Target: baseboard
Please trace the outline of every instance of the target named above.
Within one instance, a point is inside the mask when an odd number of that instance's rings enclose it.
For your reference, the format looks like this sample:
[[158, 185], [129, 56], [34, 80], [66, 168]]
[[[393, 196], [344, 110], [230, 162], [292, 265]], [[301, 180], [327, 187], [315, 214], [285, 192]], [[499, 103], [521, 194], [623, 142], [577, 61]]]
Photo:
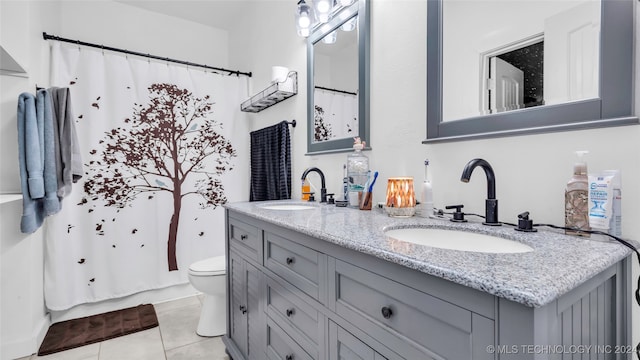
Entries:
[[51, 323], [49, 316], [45, 316], [34, 329], [34, 330], [29, 338], [24, 339], [10, 343], [1, 344], [0, 353], [0, 359], [7, 360], [16, 359], [29, 356], [36, 353], [46, 334]]
[[178, 299], [200, 293], [192, 287], [190, 283], [171, 286], [166, 288], [145, 291], [124, 297], [97, 302], [78, 305], [70, 309], [61, 311], [51, 311], [51, 322], [54, 323], [93, 315], [135, 306], [147, 303], [157, 303], [165, 301]]

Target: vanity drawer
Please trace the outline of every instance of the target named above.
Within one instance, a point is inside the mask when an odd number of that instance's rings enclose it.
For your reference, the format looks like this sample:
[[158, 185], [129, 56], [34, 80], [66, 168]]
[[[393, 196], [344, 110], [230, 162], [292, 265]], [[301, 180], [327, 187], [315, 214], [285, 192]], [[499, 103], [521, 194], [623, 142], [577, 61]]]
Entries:
[[267, 316], [267, 358], [270, 360], [313, 360], [313, 358], [307, 353], [270, 318]]
[[324, 304], [324, 296], [321, 300], [321, 294], [325, 294], [326, 284], [326, 279], [327, 259], [326, 255], [277, 235], [271, 233], [265, 232], [265, 240], [264, 263], [266, 267], [299, 289], [306, 294]]
[[290, 329], [289, 333], [308, 353], [312, 354], [317, 359], [318, 349], [321, 339], [322, 325], [320, 320], [321, 314], [313, 307], [286, 289], [275, 280], [267, 277], [266, 313], [273, 319], [278, 319], [278, 324]]
[[[405, 358], [425, 358], [466, 359], [489, 358], [485, 347], [493, 344], [494, 322], [455, 305], [340, 260], [336, 260], [332, 281], [333, 291], [328, 305], [334, 308], [337, 314], [379, 340]], [[477, 349], [483, 349], [478, 356]]]
[[229, 244], [245, 256], [255, 261], [260, 265], [262, 262], [262, 230], [239, 220], [233, 218], [229, 218]]

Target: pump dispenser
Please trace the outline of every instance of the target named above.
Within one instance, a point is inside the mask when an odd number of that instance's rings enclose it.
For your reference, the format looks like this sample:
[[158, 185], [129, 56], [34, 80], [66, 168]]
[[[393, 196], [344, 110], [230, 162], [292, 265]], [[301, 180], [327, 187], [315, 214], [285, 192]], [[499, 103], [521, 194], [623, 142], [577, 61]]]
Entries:
[[358, 137], [355, 137], [353, 146], [354, 152], [349, 154], [347, 160], [348, 197], [349, 206], [354, 207], [359, 207], [359, 194], [365, 190], [364, 186], [368, 180], [369, 170], [369, 160], [367, 156], [362, 153], [362, 150], [365, 146], [365, 142]]
[[429, 160], [427, 158], [424, 162], [425, 167], [424, 172], [424, 180], [421, 187], [421, 192], [420, 205], [416, 207], [416, 216], [426, 218], [432, 216], [433, 212], [433, 192], [432, 185], [428, 179], [427, 174], [427, 169], [429, 164]]
[[589, 237], [589, 233], [584, 232], [584, 230], [590, 230], [589, 223], [588, 183], [587, 166], [584, 156], [589, 151], [576, 151], [579, 160], [574, 164], [573, 171], [573, 175], [566, 185], [565, 196], [565, 226], [573, 230], [565, 230], [565, 234]]

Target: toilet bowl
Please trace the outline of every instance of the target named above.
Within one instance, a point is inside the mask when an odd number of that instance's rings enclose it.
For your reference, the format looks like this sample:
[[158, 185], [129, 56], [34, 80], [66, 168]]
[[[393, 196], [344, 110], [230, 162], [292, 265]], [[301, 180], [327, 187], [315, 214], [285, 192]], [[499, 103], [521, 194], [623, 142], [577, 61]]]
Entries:
[[197, 290], [203, 293], [204, 297], [199, 322], [196, 331], [198, 335], [209, 337], [222, 335], [226, 332], [225, 285], [226, 278], [225, 263], [225, 256], [218, 256], [195, 262], [189, 268], [188, 278], [193, 287]]

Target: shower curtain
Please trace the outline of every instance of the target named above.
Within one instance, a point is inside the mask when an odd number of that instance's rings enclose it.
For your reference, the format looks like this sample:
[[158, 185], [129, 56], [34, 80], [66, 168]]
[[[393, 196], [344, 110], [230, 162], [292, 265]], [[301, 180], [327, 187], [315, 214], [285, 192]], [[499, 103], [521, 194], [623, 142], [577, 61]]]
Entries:
[[314, 117], [315, 131], [315, 141], [322, 141], [360, 136], [359, 135], [358, 110], [358, 96], [356, 95], [337, 92], [329, 90], [316, 88], [314, 92], [315, 113]]
[[208, 257], [224, 254], [224, 211], [221, 206], [227, 199], [240, 198], [243, 190], [232, 181], [237, 151], [232, 136], [234, 123], [240, 115], [238, 105], [246, 95], [246, 81], [235, 76], [226, 76], [191, 68], [53, 42], [52, 51], [51, 85], [69, 88], [84, 167], [85, 176], [73, 186], [72, 193], [63, 199], [61, 212], [48, 220], [45, 229], [45, 303], [50, 310], [65, 310], [76, 305], [121, 297], [139, 292], [188, 282], [189, 263]]

